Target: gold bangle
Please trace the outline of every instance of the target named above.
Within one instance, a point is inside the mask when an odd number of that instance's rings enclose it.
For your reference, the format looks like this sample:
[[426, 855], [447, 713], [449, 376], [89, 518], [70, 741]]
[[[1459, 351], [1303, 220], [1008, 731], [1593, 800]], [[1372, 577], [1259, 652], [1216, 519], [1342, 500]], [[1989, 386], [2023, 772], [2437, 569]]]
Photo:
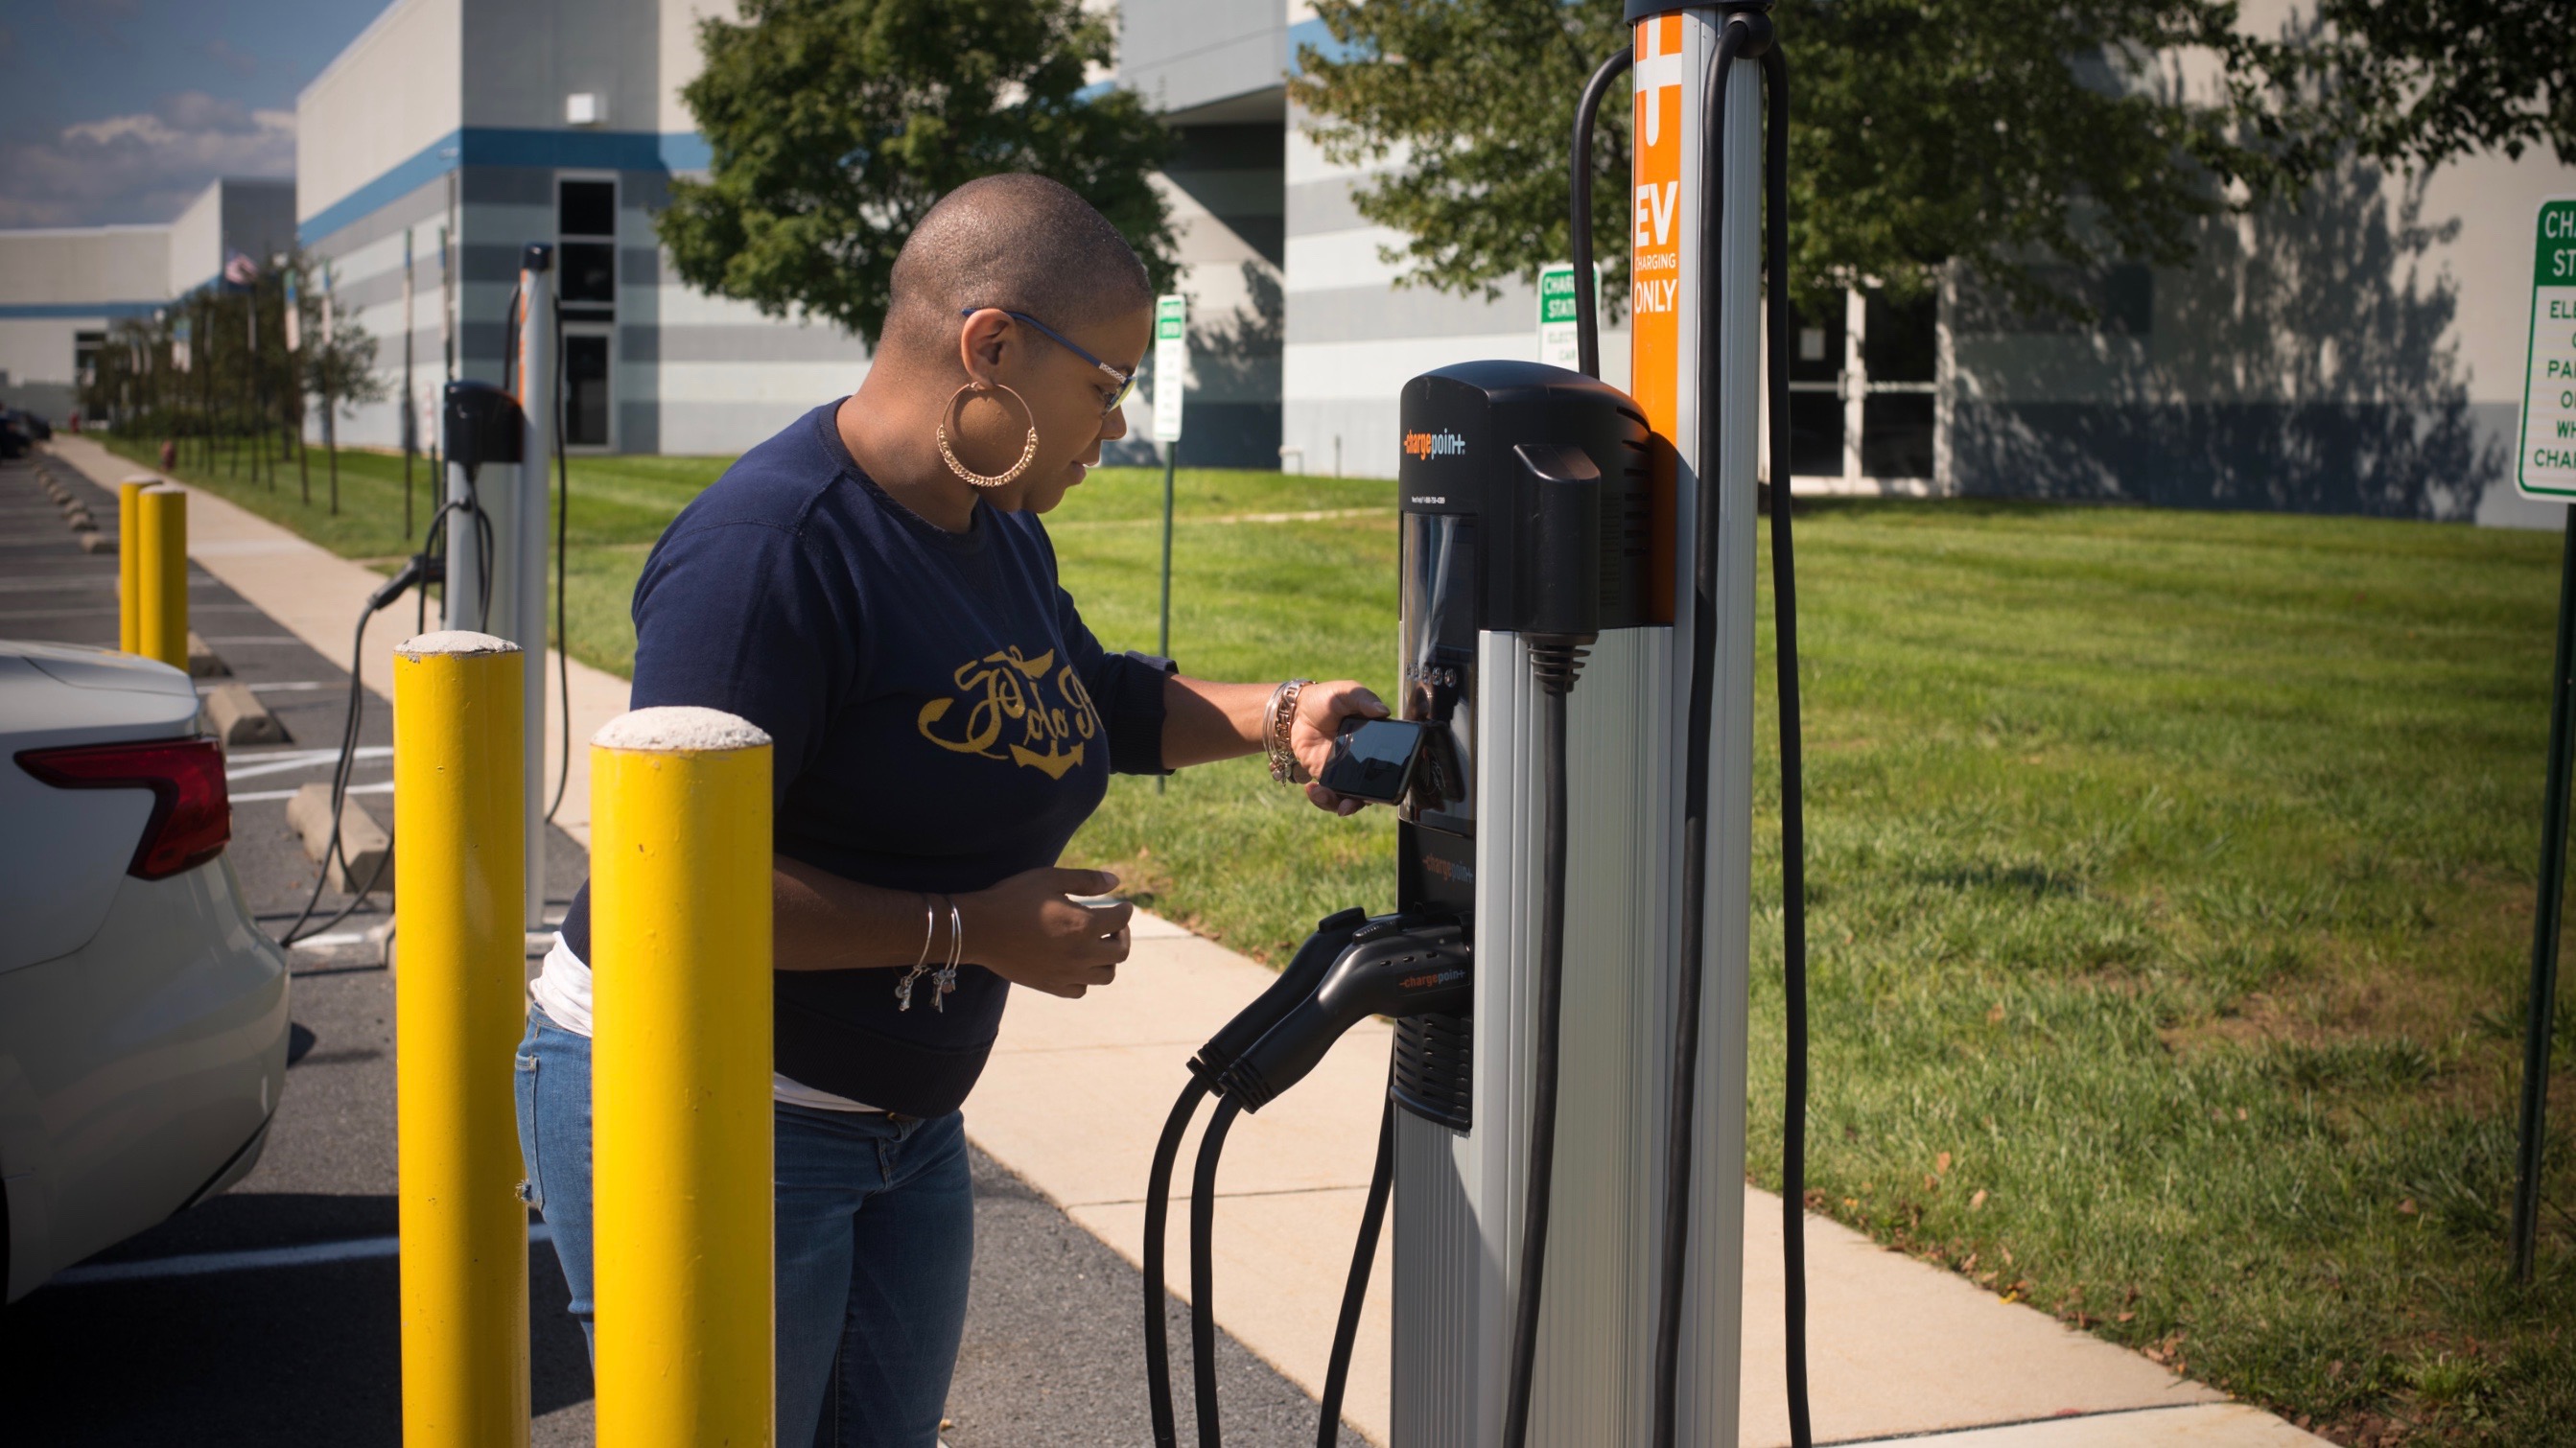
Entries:
[[1296, 707], [1303, 688], [1311, 680], [1291, 679], [1282, 683], [1274, 690], [1265, 727], [1265, 740], [1271, 776], [1275, 782], [1286, 784], [1304, 784], [1310, 777], [1295, 756], [1291, 742]]

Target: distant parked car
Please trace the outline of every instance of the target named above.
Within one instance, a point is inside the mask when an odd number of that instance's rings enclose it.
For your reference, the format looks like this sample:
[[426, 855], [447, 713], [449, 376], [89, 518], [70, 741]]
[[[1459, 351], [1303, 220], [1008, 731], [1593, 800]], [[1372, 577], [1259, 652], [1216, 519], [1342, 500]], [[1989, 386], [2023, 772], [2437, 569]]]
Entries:
[[223, 753], [197, 730], [198, 699], [187, 675], [164, 664], [102, 649], [0, 641], [0, 1179], [5, 1179], [6, 1300], [17, 1300], [56, 1272], [233, 1185], [256, 1165], [283, 1084], [289, 1030], [287, 959], [255, 926], [228, 858], [230, 822]]

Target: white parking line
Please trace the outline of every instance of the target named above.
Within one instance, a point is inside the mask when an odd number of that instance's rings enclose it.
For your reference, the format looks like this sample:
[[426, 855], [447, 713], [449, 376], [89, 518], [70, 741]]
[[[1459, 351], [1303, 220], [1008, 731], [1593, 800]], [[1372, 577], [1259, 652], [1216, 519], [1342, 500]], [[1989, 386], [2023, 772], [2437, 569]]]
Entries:
[[[228, 794], [230, 804], [241, 804], [291, 799], [301, 790], [283, 789]], [[390, 780], [364, 784], [352, 784], [343, 792], [347, 795], [392, 793], [394, 786]]]
[[[340, 752], [335, 749], [295, 750], [289, 753], [245, 756], [257, 762], [230, 767], [226, 772], [228, 782], [312, 767], [336, 761]], [[353, 751], [356, 760], [384, 759], [392, 756], [392, 746], [365, 746]]]
[[[321, 681], [251, 683], [246, 686], [255, 693], [274, 692], [298, 692], [331, 689], [345, 689], [345, 683]], [[199, 694], [205, 694], [222, 685], [213, 683], [200, 683]]]
[[[290, 1247], [190, 1254], [154, 1259], [74, 1267], [53, 1276], [49, 1285], [80, 1286], [382, 1258], [399, 1255], [399, 1237], [386, 1236]], [[532, 1224], [529, 1230], [530, 1244], [551, 1244], [551, 1231], [545, 1224]]]

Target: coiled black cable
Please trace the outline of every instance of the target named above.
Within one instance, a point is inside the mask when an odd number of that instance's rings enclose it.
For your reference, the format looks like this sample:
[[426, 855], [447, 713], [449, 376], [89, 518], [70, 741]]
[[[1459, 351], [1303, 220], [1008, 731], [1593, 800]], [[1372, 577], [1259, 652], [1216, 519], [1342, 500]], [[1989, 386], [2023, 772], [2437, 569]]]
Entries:
[[389, 848], [367, 881], [333, 917], [305, 931], [328, 884], [332, 862], [338, 861], [344, 881], [352, 877], [342, 841], [342, 816], [361, 730], [365, 694], [362, 675], [365, 633], [374, 613], [394, 602], [405, 586], [417, 589], [424, 610], [430, 581], [444, 578], [444, 564], [438, 548], [445, 538], [448, 521], [457, 512], [469, 515], [478, 531], [480, 580], [488, 598], [492, 527], [479, 504], [473, 470], [468, 468], [466, 500], [444, 504], [436, 511], [423, 540], [423, 549], [399, 575], [369, 599], [356, 622], [349, 674], [350, 684], [342, 734], [329, 797], [330, 827], [315, 885], [303, 909], [278, 940], [282, 948], [324, 933], [347, 919], [378, 887], [392, 856]]
[[360, 726], [364, 694], [361, 672], [364, 636], [375, 607], [363, 608], [356, 626], [350, 670], [350, 690], [343, 731], [329, 793], [330, 827], [313, 890], [301, 912], [279, 939], [280, 947], [287, 947], [325, 932], [347, 919], [376, 888], [391, 857], [390, 850], [380, 857], [369, 879], [334, 916], [307, 932], [304, 927], [311, 919], [328, 884], [332, 862], [337, 859], [345, 881], [351, 874], [342, 843], [341, 819]]
[[[1813, 1441], [1807, 1375], [1804, 1229], [1805, 1123], [1808, 1073], [1803, 795], [1788, 415], [1787, 69], [1767, 16], [1737, 13], [1727, 24], [1709, 80], [1705, 243], [1714, 250], [1722, 232], [1724, 100], [1735, 58], [1759, 58], [1768, 99], [1763, 171], [1766, 257], [1770, 505], [1781, 779], [1785, 1027], [1782, 1208], [1786, 1385], [1793, 1448], [1809, 1448]], [[1713, 714], [1714, 594], [1716, 499], [1704, 486], [1695, 574], [1690, 777], [1686, 787], [1684, 949], [1677, 1015], [1655, 1363], [1653, 1442], [1663, 1448], [1676, 1442], [1679, 1339], [1688, 1259], [1688, 1209], [1705, 935], [1706, 744]], [[1714, 458], [1721, 380], [1713, 367], [1702, 372], [1703, 458]], [[1723, 276], [1712, 264], [1704, 296], [1704, 336], [1716, 336]]]
[[1808, 1386], [1804, 1213], [1808, 1056], [1806, 913], [1802, 747], [1792, 520], [1793, 514], [1788, 370], [1790, 322], [1787, 173], [1790, 105], [1786, 60], [1775, 42], [1761, 54], [1769, 105], [1765, 155], [1769, 370], [1768, 383], [1771, 507], [1781, 818], [1785, 1058], [1783, 1120], [1783, 1221], [1787, 1392], [1793, 1448], [1809, 1448], [1813, 1441]]
[[1384, 1102], [1375, 1162], [1336, 1328], [1321, 1400], [1317, 1448], [1338, 1448], [1344, 1395], [1361, 1315], [1391, 1193], [1396, 1109], [1391, 1091]]
[[1215, 1324], [1212, 1305], [1214, 1208], [1217, 1169], [1226, 1135], [1241, 1109], [1239, 1101], [1221, 1097], [1203, 1136], [1195, 1166], [1191, 1207], [1191, 1262], [1193, 1377], [1200, 1448], [1221, 1448], [1222, 1434], [1218, 1398]]
[[[1656, 1448], [1672, 1448], [1677, 1441], [1679, 1358], [1686, 1290], [1706, 937], [1707, 846], [1710, 785], [1709, 744], [1714, 724], [1717, 558], [1720, 499], [1707, 472], [1716, 454], [1720, 378], [1714, 365], [1703, 364], [1698, 405], [1703, 435], [1699, 454], [1703, 471], [1693, 554], [1691, 662], [1685, 774], [1679, 974], [1674, 1005], [1673, 1071], [1667, 1108], [1664, 1195], [1654, 1358], [1652, 1440]], [[1749, 20], [1741, 17], [1723, 28], [1708, 82], [1704, 244], [1714, 252], [1721, 230], [1723, 110], [1728, 78], [1748, 36]], [[1719, 270], [1713, 265], [1705, 269], [1703, 338], [1716, 337], [1722, 288]]]
[[1540, 708], [1544, 809], [1539, 931], [1540, 954], [1533, 1008], [1537, 1027], [1531, 1058], [1530, 1131], [1503, 1434], [1504, 1448], [1523, 1448], [1528, 1435], [1549, 1234], [1558, 1092], [1568, 838], [1567, 731], [1568, 695], [1580, 666], [1580, 650], [1532, 648], [1533, 670], [1542, 684]]
[[1630, 43], [1605, 59], [1590, 78], [1580, 98], [1574, 125], [1571, 153], [1570, 251], [1575, 288], [1579, 371], [1597, 379], [1601, 376], [1596, 292], [1591, 279], [1593, 267], [1593, 134], [1598, 112], [1612, 82], [1634, 65], [1634, 45]]
[[1195, 1074], [1176, 1100], [1157, 1143], [1149, 1176], [1144, 1227], [1143, 1258], [1144, 1329], [1150, 1423], [1156, 1448], [1177, 1448], [1177, 1430], [1171, 1385], [1166, 1312], [1166, 1259], [1170, 1185], [1179, 1149], [1199, 1103], [1210, 1093], [1206, 1080]]

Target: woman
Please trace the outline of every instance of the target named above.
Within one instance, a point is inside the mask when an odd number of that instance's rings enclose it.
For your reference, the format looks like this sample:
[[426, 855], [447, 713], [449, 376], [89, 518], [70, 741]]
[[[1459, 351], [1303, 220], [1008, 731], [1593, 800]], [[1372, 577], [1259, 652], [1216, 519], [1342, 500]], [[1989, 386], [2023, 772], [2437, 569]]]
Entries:
[[[858, 393], [810, 413], [743, 457], [676, 519], [657, 545], [636, 587], [633, 706], [700, 704], [749, 718], [775, 740], [775, 1094], [778, 1441], [934, 1446], [964, 1319], [972, 1246], [971, 1200], [960, 1107], [990, 1052], [1010, 984], [1075, 998], [1112, 981], [1128, 950], [1130, 905], [1084, 901], [1116, 888], [1112, 874], [1054, 868], [1059, 851], [1103, 797], [1109, 772], [1149, 773], [1267, 750], [1275, 777], [1300, 780], [1319, 770], [1341, 720], [1386, 712], [1359, 684], [1222, 684], [1184, 678], [1166, 659], [1106, 652], [1080, 620], [1039, 521], [1125, 431], [1120, 405], [1150, 340], [1152, 297], [1144, 268], [1106, 220], [1056, 182], [1013, 174], [961, 186], [930, 211], [897, 258], [884, 334]], [[576, 1318], [591, 1329], [589, 894], [584, 887], [535, 985], [517, 1086], [530, 1197], [550, 1223]], [[1309, 784], [1316, 805], [1347, 815], [1360, 806]]]

